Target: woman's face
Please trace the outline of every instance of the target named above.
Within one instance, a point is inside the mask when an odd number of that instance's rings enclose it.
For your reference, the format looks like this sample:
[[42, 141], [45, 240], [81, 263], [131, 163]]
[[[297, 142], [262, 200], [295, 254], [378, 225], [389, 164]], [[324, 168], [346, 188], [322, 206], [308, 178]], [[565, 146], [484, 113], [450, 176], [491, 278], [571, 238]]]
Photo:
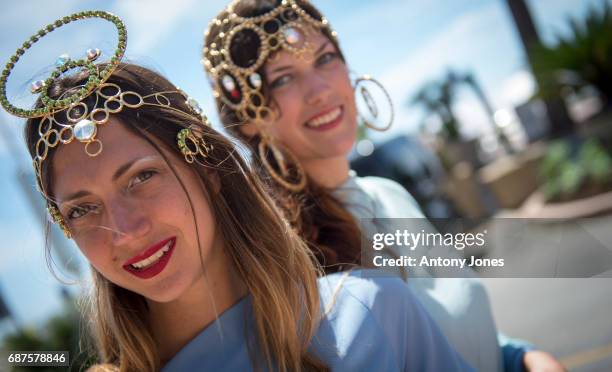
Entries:
[[98, 127], [98, 138], [105, 148], [97, 157], [90, 157], [84, 151], [84, 146], [76, 141], [59, 147], [53, 159], [52, 187], [61, 213], [67, 223], [77, 245], [95, 269], [113, 283], [157, 302], [169, 302], [177, 299], [203, 277], [203, 273], [195, 227], [197, 221], [203, 260], [206, 266], [222, 254], [215, 238], [215, 224], [200, 180], [184, 160], [162, 147], [164, 153], [184, 184], [191, 198], [196, 216], [195, 222], [186, 194], [172, 171], [156, 149], [143, 138], [129, 131], [118, 120], [111, 118], [107, 124]]
[[306, 38], [313, 47], [303, 58], [283, 50], [265, 64], [265, 72], [274, 106], [280, 115], [268, 128], [269, 134], [283, 144], [302, 161], [335, 157], [347, 155], [355, 141], [356, 133], [356, 110], [353, 90], [347, 68], [334, 45], [327, 37], [318, 31], [308, 33]]

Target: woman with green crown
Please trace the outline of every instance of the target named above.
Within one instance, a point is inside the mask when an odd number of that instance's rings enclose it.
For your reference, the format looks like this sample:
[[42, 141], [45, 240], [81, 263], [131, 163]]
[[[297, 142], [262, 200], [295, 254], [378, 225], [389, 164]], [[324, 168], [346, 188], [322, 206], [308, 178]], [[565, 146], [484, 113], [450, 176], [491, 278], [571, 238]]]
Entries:
[[[452, 371], [471, 370], [449, 344], [402, 281], [394, 278], [365, 279], [362, 270], [316, 278], [320, 268], [309, 249], [284, 219], [232, 142], [211, 128], [197, 103], [160, 75], [144, 67], [122, 62], [128, 34], [120, 18], [102, 11], [80, 12], [57, 20], [29, 38], [8, 61], [0, 80], [0, 102], [8, 112], [26, 119], [25, 136], [41, 194], [45, 198], [51, 218], [74, 241], [91, 266], [92, 288], [86, 310], [99, 355], [90, 370], [113, 371], [238, 371], [261, 370], [294, 371]], [[64, 58], [48, 79], [32, 83], [31, 90], [38, 97], [32, 109], [16, 107], [7, 96], [7, 80], [22, 55], [35, 43], [63, 25], [96, 17], [113, 23], [118, 29], [117, 49], [110, 58], [97, 49], [89, 49], [81, 59]]]

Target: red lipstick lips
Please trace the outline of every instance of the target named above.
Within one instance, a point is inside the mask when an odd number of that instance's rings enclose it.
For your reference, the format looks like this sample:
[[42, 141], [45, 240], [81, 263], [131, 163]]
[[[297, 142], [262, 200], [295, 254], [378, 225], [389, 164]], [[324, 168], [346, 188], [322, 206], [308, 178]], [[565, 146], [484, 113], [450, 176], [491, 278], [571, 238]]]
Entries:
[[[147, 279], [154, 277], [163, 271], [169, 261], [174, 249], [176, 241], [176, 237], [171, 237], [153, 245], [142, 253], [129, 259], [123, 266], [124, 269], [134, 275], [140, 278]], [[160, 253], [161, 253], [161, 257], [157, 258], [157, 260], [143, 267], [138, 268], [133, 265], [149, 258]], [[167, 251], [163, 253], [159, 252], [169, 243], [169, 246]]]

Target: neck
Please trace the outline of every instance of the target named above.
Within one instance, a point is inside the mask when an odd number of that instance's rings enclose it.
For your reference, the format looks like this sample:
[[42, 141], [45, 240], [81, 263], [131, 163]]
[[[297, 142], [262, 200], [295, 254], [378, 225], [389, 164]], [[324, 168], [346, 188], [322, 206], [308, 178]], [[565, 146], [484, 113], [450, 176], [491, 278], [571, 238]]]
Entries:
[[348, 159], [344, 156], [340, 156], [333, 158], [314, 159], [303, 161], [302, 162], [305, 171], [308, 175], [316, 184], [329, 189], [335, 189], [345, 182], [349, 175], [350, 166]]
[[215, 320], [219, 315], [237, 302], [248, 293], [246, 287], [235, 270], [231, 264], [223, 249], [217, 251], [218, 258], [209, 261], [224, 261], [224, 266], [217, 262], [206, 262], [203, 275], [179, 298], [171, 302], [163, 303], [148, 300], [150, 322], [162, 365], [166, 363], [190, 341]]

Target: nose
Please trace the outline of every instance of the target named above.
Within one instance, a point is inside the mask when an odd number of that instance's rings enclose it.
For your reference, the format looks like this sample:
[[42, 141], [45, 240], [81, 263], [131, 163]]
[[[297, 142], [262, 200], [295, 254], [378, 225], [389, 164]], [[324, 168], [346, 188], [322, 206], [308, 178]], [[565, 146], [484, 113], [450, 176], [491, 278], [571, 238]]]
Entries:
[[113, 246], [124, 246], [145, 236], [150, 232], [152, 225], [150, 218], [143, 212], [144, 208], [121, 198], [108, 203], [107, 211], [108, 225], [111, 235], [111, 241]]
[[332, 92], [331, 86], [328, 81], [321, 74], [314, 72], [305, 77], [304, 84], [306, 89], [305, 96], [305, 102], [310, 105], [318, 105], [326, 102], [329, 98]]

